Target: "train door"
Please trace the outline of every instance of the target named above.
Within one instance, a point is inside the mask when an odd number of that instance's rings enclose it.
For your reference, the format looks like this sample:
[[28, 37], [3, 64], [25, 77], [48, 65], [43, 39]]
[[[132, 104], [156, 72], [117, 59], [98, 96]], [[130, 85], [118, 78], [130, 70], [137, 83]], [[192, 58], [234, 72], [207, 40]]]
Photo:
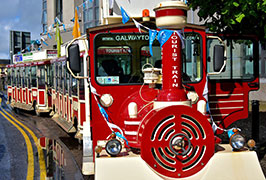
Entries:
[[9, 99], [7, 99], [10, 104], [12, 97], [12, 68], [9, 66], [7, 66], [7, 74], [6, 78], [7, 84], [7, 98]]
[[62, 117], [62, 116], [63, 102], [62, 104], [63, 96], [62, 98], [63, 94], [63, 88], [62, 84], [63, 80], [62, 75], [62, 62], [58, 62], [58, 84], [59, 90], [58, 88], [59, 98], [59, 110], [58, 112], [61, 117]]
[[46, 93], [46, 76], [45, 78], [46, 74], [45, 65], [41, 65], [37, 66], [38, 70], [37, 68], [37, 74], [38, 90], [38, 107], [42, 107], [42, 108], [46, 106], [46, 98], [47, 100]]
[[65, 61], [63, 61], [62, 64], [62, 117], [65, 121], [66, 119], [66, 115], [65, 117], [66, 113], [67, 101], [67, 97], [66, 82], [66, 68]]
[[21, 89], [22, 87], [21, 94], [21, 103], [25, 104], [26, 100], [26, 88], [25, 73], [25, 66], [20, 68], [21, 80]]
[[31, 66], [31, 88], [32, 98], [32, 102], [34, 106], [37, 105], [38, 101], [38, 96], [37, 98], [38, 94], [37, 81], [37, 67], [36, 65], [38, 64], [33, 64], [33, 66]]
[[16, 78], [17, 80], [16, 69], [13, 65], [12, 70], [12, 99], [15, 103], [16, 99], [16, 88], [17, 90], [16, 85], [16, 80], [17, 82]]
[[21, 91], [21, 82], [20, 71], [20, 67], [16, 67], [17, 76], [17, 80], [16, 89], [17, 87], [16, 94], [16, 103], [19, 103], [20, 101], [20, 97], [21, 99], [20, 95], [21, 97], [20, 89]]
[[[258, 90], [259, 86], [258, 51], [258, 44], [256, 40], [251, 38], [227, 37], [224, 41], [227, 47], [226, 50], [227, 53], [226, 58], [227, 61], [225, 70], [217, 75], [209, 75], [209, 104], [211, 115], [218, 125], [225, 128], [235, 121], [240, 119], [244, 119], [248, 117], [249, 96], [249, 92], [253, 90]], [[218, 40], [211, 39], [207, 39], [207, 48], [208, 70], [210, 72], [214, 72], [214, 66], [212, 62], [213, 52], [213, 46], [219, 44]]]
[[69, 79], [70, 75], [67, 70], [65, 66], [65, 72], [66, 70], [65, 77], [65, 91], [66, 97], [65, 102], [66, 106], [65, 109], [66, 107], [65, 112], [65, 119], [68, 121], [70, 121], [70, 115], [69, 117], [70, 113], [70, 109], [69, 111], [70, 105], [70, 96], [69, 89], [70, 89], [69, 85], [70, 81]]
[[[77, 127], [78, 131], [79, 130], [83, 128], [83, 123], [86, 119], [86, 109], [85, 92], [85, 86], [84, 88], [85, 84], [84, 79], [79, 79], [78, 84], [79, 103], [79, 117]], [[81, 67], [81, 72], [78, 74], [83, 77], [84, 75], [84, 68], [83, 70], [84, 64], [82, 60], [81, 66], [82, 68]]]
[[54, 69], [52, 64], [48, 64], [50, 65], [47, 65], [47, 83], [48, 81], [47, 88], [47, 97], [48, 95], [47, 102], [48, 103], [47, 106], [49, 107], [53, 107], [52, 104], [53, 84]]
[[30, 86], [29, 88], [30, 84], [29, 85], [30, 77], [30, 67], [28, 64], [25, 68], [25, 103], [28, 104], [29, 104], [29, 90]]
[[29, 73], [28, 88], [28, 103], [31, 104], [32, 104], [32, 72], [31, 68], [32, 64], [30, 64], [29, 67], [28, 71]]
[[58, 89], [58, 66], [56, 60], [53, 64], [54, 70], [54, 79], [53, 94], [53, 99], [52, 97], [53, 101], [53, 104], [55, 113], [59, 112], [58, 111], [58, 93], [57, 95]]
[[72, 81], [70, 81], [71, 87], [71, 107], [70, 105], [71, 111], [72, 116], [71, 118], [73, 122], [74, 120], [74, 124], [78, 121], [79, 115], [78, 111], [79, 107], [78, 89], [78, 80], [75, 78], [71, 76], [70, 80]]

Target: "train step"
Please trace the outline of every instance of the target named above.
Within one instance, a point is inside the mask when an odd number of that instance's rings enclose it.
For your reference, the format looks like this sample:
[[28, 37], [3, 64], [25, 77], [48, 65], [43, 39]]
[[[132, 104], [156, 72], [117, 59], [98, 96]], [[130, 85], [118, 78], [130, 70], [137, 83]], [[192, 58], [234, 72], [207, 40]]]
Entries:
[[71, 122], [68, 122], [66, 121], [57, 114], [54, 114], [54, 116], [52, 118], [56, 123], [62, 127], [65, 131], [69, 133], [73, 133], [76, 132], [76, 129]]

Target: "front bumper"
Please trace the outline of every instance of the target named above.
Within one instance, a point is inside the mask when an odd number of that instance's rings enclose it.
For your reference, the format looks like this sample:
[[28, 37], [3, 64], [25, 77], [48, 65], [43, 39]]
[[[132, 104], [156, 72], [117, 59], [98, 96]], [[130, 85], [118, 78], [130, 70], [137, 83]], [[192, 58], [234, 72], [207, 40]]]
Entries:
[[[192, 176], [184, 178], [177, 178], [183, 180], [238, 180], [265, 180], [264, 175], [260, 166], [256, 152], [247, 150], [239, 152], [233, 152], [230, 145], [226, 144], [227, 145], [221, 145], [222, 151], [216, 152], [203, 169], [197, 173]], [[95, 158], [95, 180], [104, 180], [108, 179], [123, 180], [125, 179], [130, 180], [151, 180], [149, 179], [156, 180], [169, 179], [166, 177], [160, 176], [155, 172], [143, 161], [139, 155], [129, 153], [125, 156], [115, 157], [110, 157], [106, 155], [102, 155]]]

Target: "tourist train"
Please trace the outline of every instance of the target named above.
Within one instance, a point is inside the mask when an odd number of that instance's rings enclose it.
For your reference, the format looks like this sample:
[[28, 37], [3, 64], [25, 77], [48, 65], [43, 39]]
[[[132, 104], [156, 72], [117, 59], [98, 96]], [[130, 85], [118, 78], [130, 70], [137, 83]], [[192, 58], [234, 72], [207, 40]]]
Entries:
[[[254, 147], [254, 141], [247, 142], [238, 127], [227, 129], [234, 122], [248, 117], [249, 99], [249, 92], [259, 90], [259, 50], [258, 39], [253, 36], [208, 33], [205, 27], [186, 23], [186, 17], [187, 5], [181, 1], [165, 1], [158, 4], [155, 8], [155, 18], [149, 18], [145, 9], [143, 21], [122, 23], [111, 23], [87, 29], [87, 34], [68, 43], [64, 46], [60, 57], [48, 56], [49, 50], [42, 56], [21, 61], [7, 66], [7, 97], [11, 107], [35, 111], [38, 116], [47, 113], [66, 131], [70, 133], [75, 133], [75, 137], [83, 141], [83, 165], [82, 170], [85, 175], [94, 175], [97, 180], [114, 179], [207, 179], [264, 179]], [[221, 139], [216, 136], [222, 133], [227, 133], [230, 140], [229, 144], [221, 144]]]

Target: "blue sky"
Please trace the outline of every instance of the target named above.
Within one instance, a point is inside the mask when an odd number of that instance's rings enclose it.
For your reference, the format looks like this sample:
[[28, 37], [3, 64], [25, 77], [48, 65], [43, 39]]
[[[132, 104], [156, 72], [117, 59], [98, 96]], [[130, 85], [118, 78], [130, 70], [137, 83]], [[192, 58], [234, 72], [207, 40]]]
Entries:
[[40, 34], [42, 31], [41, 17], [42, 13], [42, 0], [0, 0], [0, 59], [5, 59], [9, 58], [9, 32], [10, 30], [31, 32], [31, 39], [40, 39]]

